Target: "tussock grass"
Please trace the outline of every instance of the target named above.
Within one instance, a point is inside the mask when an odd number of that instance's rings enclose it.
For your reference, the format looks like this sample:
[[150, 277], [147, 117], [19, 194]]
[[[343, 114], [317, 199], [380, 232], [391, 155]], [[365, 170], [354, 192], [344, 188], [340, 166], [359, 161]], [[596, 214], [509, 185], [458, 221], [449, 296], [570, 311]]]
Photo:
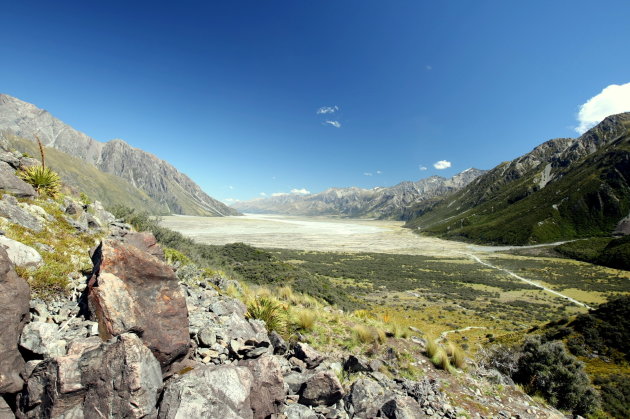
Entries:
[[301, 330], [305, 331], [309, 331], [313, 329], [315, 324], [316, 318], [316, 313], [311, 310], [307, 309], [303, 309], [296, 312], [294, 316], [294, 324]]
[[275, 331], [279, 333], [286, 333], [287, 321], [287, 308], [274, 299], [265, 297], [256, 297], [248, 302], [246, 316], [249, 318], [258, 319], [264, 321], [267, 327], [271, 331]]

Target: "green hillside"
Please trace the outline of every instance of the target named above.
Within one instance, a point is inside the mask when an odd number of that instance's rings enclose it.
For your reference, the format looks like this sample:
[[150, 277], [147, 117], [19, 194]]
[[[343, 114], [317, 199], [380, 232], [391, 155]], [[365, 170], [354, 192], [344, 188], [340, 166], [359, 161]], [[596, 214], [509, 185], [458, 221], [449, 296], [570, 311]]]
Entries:
[[[46, 147], [46, 164], [59, 173], [65, 185], [78, 193], [82, 192], [92, 199], [100, 201], [104, 206], [109, 207], [117, 204], [121, 204], [141, 210], [145, 210], [153, 214], [160, 215], [169, 214], [168, 207], [149, 197], [146, 193], [135, 187], [125, 180], [117, 176], [103, 172], [92, 165], [58, 150]], [[21, 152], [39, 158], [39, 149], [36, 143], [6, 133], [4, 136], [12, 147]]]
[[[511, 162], [503, 163], [473, 182], [467, 187], [429, 208], [412, 208], [407, 226], [430, 234], [476, 242], [499, 244], [532, 244], [595, 236], [609, 236], [620, 219], [628, 215], [630, 209], [630, 114], [623, 114], [614, 118], [610, 118], [577, 140], [559, 139], [545, 143], [531, 153]], [[551, 179], [544, 183], [544, 177], [551, 173]]]

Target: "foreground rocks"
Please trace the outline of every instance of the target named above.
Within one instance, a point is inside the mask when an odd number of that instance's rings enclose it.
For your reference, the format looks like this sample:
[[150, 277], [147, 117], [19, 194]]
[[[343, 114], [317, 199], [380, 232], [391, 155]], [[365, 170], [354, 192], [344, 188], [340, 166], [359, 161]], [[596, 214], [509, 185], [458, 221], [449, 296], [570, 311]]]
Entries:
[[151, 350], [161, 364], [165, 368], [175, 360], [186, 355], [190, 344], [188, 328], [188, 314], [185, 297], [172, 268], [157, 258], [134, 246], [117, 240], [105, 239], [93, 254], [94, 270], [88, 286], [88, 298], [91, 311], [99, 323], [99, 331], [102, 338], [106, 339], [129, 332], [137, 333]]
[[30, 296], [30, 290], [28, 284], [23, 279], [19, 278], [15, 271], [6, 251], [0, 247], [0, 394], [7, 393], [16, 393], [22, 389], [23, 383], [20, 373], [24, 365], [24, 361], [18, 349], [19, 338], [28, 319]]

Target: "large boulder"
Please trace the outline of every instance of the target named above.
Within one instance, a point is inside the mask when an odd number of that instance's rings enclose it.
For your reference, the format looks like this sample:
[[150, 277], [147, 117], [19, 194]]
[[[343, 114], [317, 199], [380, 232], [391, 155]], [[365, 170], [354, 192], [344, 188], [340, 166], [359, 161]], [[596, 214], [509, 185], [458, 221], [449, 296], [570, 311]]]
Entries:
[[19, 277], [16, 273], [6, 251], [0, 247], [0, 374], [0, 394], [20, 392], [23, 385], [23, 381], [19, 374], [24, 365], [24, 361], [18, 349], [19, 337], [29, 317], [30, 289], [26, 281]]
[[275, 357], [269, 355], [253, 360], [241, 361], [240, 365], [246, 366], [252, 374], [253, 379], [250, 394], [250, 403], [254, 418], [259, 419], [263, 419], [268, 417], [273, 414], [277, 414], [281, 413], [281, 408], [285, 399], [286, 393], [280, 362]]
[[40, 232], [43, 227], [41, 220], [39, 218], [22, 208], [20, 206], [16, 198], [11, 195], [4, 195], [0, 201], [0, 216], [8, 219], [10, 222], [18, 224], [33, 231]]
[[0, 235], [0, 247], [5, 249], [11, 262], [16, 266], [28, 268], [36, 268], [40, 266], [44, 263], [43, 258], [37, 250], [22, 243]]
[[99, 332], [104, 340], [131, 331], [140, 335], [143, 341], [160, 362], [164, 369], [178, 358], [187, 355], [190, 344], [188, 314], [184, 293], [171, 267], [157, 258], [133, 246], [116, 240], [105, 239], [93, 253], [94, 270], [88, 284], [88, 300], [91, 311], [99, 323]]
[[220, 365], [218, 366], [200, 366], [172, 381], [165, 388], [159, 410], [158, 419], [216, 418], [226, 419], [253, 418], [253, 413], [250, 404], [250, 398], [253, 381], [252, 373], [246, 366]]
[[310, 369], [314, 368], [321, 364], [324, 359], [323, 355], [318, 352], [306, 343], [297, 343], [294, 348], [295, 357], [302, 361], [306, 363], [307, 367]]
[[38, 355], [42, 358], [57, 357], [66, 355], [66, 349], [67, 341], [63, 339], [60, 332], [60, 328], [57, 324], [39, 321], [34, 321], [27, 324], [24, 328], [20, 338], [20, 347], [33, 354]]
[[342, 386], [337, 377], [332, 371], [320, 371], [309, 378], [304, 384], [302, 388], [299, 400], [301, 404], [312, 406], [329, 406], [334, 404], [343, 398], [344, 392]]
[[354, 410], [354, 414], [356, 418], [369, 418], [376, 417], [379, 410], [383, 404], [385, 393], [384, 388], [374, 380], [363, 378], [354, 382], [347, 397], [347, 402], [353, 406]]
[[157, 414], [157, 404], [162, 385], [162, 375], [160, 365], [151, 352], [135, 334], [124, 334], [108, 342], [103, 342], [97, 337], [83, 339], [73, 342], [66, 356], [48, 359], [36, 365], [29, 376], [25, 390], [18, 397], [18, 410], [16, 416], [21, 419], [42, 418], [155, 418]]
[[131, 232], [123, 236], [120, 240], [125, 243], [134, 246], [139, 249], [154, 256], [163, 261], [165, 261], [164, 252], [153, 234], [149, 232]]
[[16, 171], [6, 162], [0, 160], [0, 191], [3, 191], [19, 197], [33, 197], [38, 194], [31, 185], [25, 182], [16, 175]]
[[423, 412], [419, 403], [411, 397], [396, 395], [395, 397], [385, 403], [382, 407], [379, 416], [394, 419], [419, 419], [427, 417]]

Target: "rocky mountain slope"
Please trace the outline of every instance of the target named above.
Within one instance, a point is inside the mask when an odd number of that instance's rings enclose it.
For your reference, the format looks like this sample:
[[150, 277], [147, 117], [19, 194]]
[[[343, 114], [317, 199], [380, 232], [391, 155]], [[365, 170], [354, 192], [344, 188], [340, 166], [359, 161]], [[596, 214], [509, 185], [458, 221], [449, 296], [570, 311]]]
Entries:
[[151, 154], [133, 147], [121, 140], [112, 140], [104, 144], [76, 130], [54, 117], [50, 113], [35, 106], [5, 94], [0, 94], [0, 131], [9, 131], [17, 136], [31, 140], [37, 135], [46, 147], [52, 147], [93, 165], [102, 171], [123, 178], [163, 206], [167, 208], [169, 213], [214, 216], [236, 215], [237, 211], [210, 197], [187, 176], [178, 171], [175, 167]]
[[427, 233], [479, 242], [513, 244], [541, 243], [583, 237], [609, 235], [615, 230], [624, 231], [619, 226], [630, 212], [630, 112], [609, 117], [577, 139], [564, 138], [551, 140], [537, 147], [529, 153], [510, 162], [503, 163], [479, 177], [464, 188], [436, 204], [415, 206], [408, 210], [409, 221], [407, 226]]
[[438, 176], [434, 176], [413, 182], [406, 181], [391, 187], [380, 187], [372, 189], [363, 189], [355, 187], [347, 188], [332, 188], [317, 194], [309, 195], [285, 195], [236, 203], [232, 206], [242, 212], [316, 216], [321, 215], [330, 215], [351, 217], [400, 218], [406, 208], [415, 203], [432, 201], [447, 194], [460, 189], [485, 172], [472, 167], [448, 179]]

